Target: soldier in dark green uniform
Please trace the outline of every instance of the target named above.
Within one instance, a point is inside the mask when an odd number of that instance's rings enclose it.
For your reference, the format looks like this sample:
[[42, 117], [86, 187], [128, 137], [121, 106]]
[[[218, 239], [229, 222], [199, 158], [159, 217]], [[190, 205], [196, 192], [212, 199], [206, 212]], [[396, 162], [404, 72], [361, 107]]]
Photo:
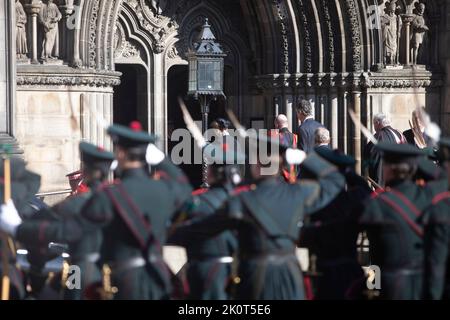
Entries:
[[[425, 233], [425, 280], [424, 285], [425, 299], [432, 299], [436, 300], [443, 299], [450, 299], [450, 199], [450, 191], [447, 190], [435, 196], [430, 207], [424, 215]], [[448, 180], [450, 185], [450, 139], [442, 139], [440, 143], [440, 159], [446, 171]]]
[[[22, 159], [14, 157], [10, 159], [11, 163], [11, 193], [12, 201], [7, 204], [2, 205], [2, 211], [0, 217], [0, 229], [9, 235], [14, 235], [16, 229], [23, 219], [25, 219], [33, 215], [35, 211], [30, 204], [34, 200], [34, 196], [38, 191], [40, 187], [40, 176], [26, 169], [26, 164]], [[25, 298], [26, 294], [24, 283], [25, 281], [23, 273], [17, 268], [15, 258], [15, 253], [8, 250], [9, 264], [10, 292], [10, 299], [21, 299]], [[0, 163], [0, 191], [1, 199], [4, 200], [4, 164], [2, 160]], [[4, 240], [3, 236], [0, 240], [0, 257], [4, 257], [2, 251], [4, 247], [2, 241]], [[0, 274], [2, 274], [2, 269], [3, 265], [1, 262], [0, 267]], [[17, 211], [21, 212], [19, 216]], [[0, 278], [0, 285], [2, 280]]]
[[[179, 232], [189, 232], [215, 235], [225, 230], [233, 230], [237, 231], [239, 263], [233, 299], [304, 299], [303, 279], [301, 269], [295, 253], [301, 224], [305, 215], [315, 212], [329, 203], [344, 188], [344, 179], [337, 169], [316, 155], [312, 155], [302, 164], [316, 175], [317, 181], [302, 181], [291, 185], [284, 182], [280, 176], [280, 169], [283, 165], [279, 143], [272, 139], [266, 149], [267, 142], [262, 137], [258, 144], [262, 152], [258, 152], [257, 163], [250, 166], [252, 175], [255, 180], [255, 184], [250, 191], [242, 193], [228, 200], [223, 208], [213, 215], [192, 220], [180, 226]], [[300, 150], [287, 149], [285, 156], [288, 164], [298, 165], [306, 155]], [[249, 154], [249, 160], [255, 159], [255, 154]], [[269, 151], [267, 157], [263, 157], [265, 150]]]
[[[225, 300], [229, 298], [226, 288], [231, 276], [231, 265], [237, 244], [236, 238], [231, 231], [226, 231], [214, 237], [206, 237], [201, 233], [189, 237], [189, 233], [177, 232], [172, 233], [169, 239], [170, 243], [181, 245], [186, 247], [188, 260], [186, 273], [190, 291], [189, 298], [196, 300]], [[206, 147], [205, 152], [209, 164], [208, 169], [208, 183], [211, 189], [200, 189], [194, 192], [192, 198], [185, 206], [182, 219], [187, 220], [197, 217], [206, 217], [215, 213], [226, 201], [229, 197], [248, 189], [244, 187], [236, 188], [241, 182], [241, 169], [238, 164], [244, 164], [245, 156], [230, 149], [227, 144], [213, 143]]]
[[114, 157], [112, 153], [106, 151], [99, 147], [85, 142], [80, 142], [80, 151], [84, 181], [91, 191], [72, 196], [50, 209], [39, 212], [34, 218], [26, 220], [19, 226], [16, 232], [16, 239], [28, 247], [48, 247], [50, 242], [69, 243], [70, 265], [79, 266], [81, 273], [81, 288], [65, 289], [64, 299], [75, 300], [86, 299], [85, 290], [90, 284], [101, 281], [101, 275], [96, 263], [98, 261], [101, 242], [101, 230], [93, 228], [87, 233], [77, 227], [83, 223], [80, 213], [81, 209], [91, 196], [93, 191], [97, 189], [107, 180]]
[[424, 210], [429, 204], [434, 195], [440, 192], [439, 188], [430, 183], [426, 187], [418, 186], [413, 179], [417, 169], [417, 162], [424, 153], [411, 145], [405, 144], [379, 143], [376, 148], [382, 152], [384, 176], [386, 183], [386, 189], [373, 196], [367, 205], [360, 222], [367, 231], [370, 243], [371, 264], [381, 267], [381, 298], [398, 300], [421, 299], [422, 295], [424, 244], [423, 240], [424, 232], [421, 221]]
[[[316, 287], [315, 300], [327, 299], [335, 300], [357, 298], [357, 294], [351, 290], [357, 283], [361, 283], [364, 278], [364, 273], [357, 259], [357, 240], [359, 232], [358, 220], [371, 193], [366, 181], [355, 173], [355, 159], [338, 151], [327, 148], [316, 148], [317, 154], [338, 167], [340, 172], [346, 177], [346, 188], [327, 206], [309, 217], [309, 222], [303, 227], [300, 245], [310, 250], [310, 255], [316, 255], [316, 270], [318, 274], [315, 279]], [[308, 172], [304, 169], [303, 176], [307, 176]]]
[[[132, 129], [123, 126], [115, 125], [108, 128], [108, 134], [112, 137], [120, 176], [120, 180], [110, 186], [106, 186], [95, 193], [83, 208], [82, 215], [87, 221], [103, 228], [103, 242], [101, 252], [101, 262], [110, 265], [112, 272], [112, 285], [119, 289], [114, 299], [166, 299], [170, 297], [171, 291], [171, 273], [162, 256], [162, 246], [166, 241], [167, 229], [171, 220], [176, 212], [190, 195], [191, 189], [186, 177], [178, 168], [174, 166], [154, 144], [155, 138], [134, 125]], [[159, 172], [160, 180], [151, 179], [147, 170], [147, 163]]]

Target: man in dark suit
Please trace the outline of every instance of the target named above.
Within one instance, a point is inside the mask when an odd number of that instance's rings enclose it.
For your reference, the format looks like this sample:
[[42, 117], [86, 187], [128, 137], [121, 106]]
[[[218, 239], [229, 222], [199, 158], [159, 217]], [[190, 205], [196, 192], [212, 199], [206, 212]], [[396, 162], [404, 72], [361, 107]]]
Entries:
[[301, 100], [296, 109], [298, 119], [302, 122], [298, 129], [299, 140], [298, 144], [298, 148], [306, 152], [306, 153], [310, 153], [314, 149], [315, 145], [315, 131], [319, 128], [324, 126], [320, 123], [314, 120], [313, 109], [310, 102], [306, 100]]

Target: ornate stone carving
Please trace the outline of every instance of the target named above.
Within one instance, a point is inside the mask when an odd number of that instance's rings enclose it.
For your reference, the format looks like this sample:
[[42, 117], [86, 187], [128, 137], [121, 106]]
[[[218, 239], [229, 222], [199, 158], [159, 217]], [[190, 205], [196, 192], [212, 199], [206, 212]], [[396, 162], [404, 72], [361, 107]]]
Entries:
[[89, 28], [89, 67], [95, 69], [97, 64], [96, 63], [97, 52], [96, 45], [97, 24], [99, 5], [99, 1], [101, 0], [93, 0], [93, 2], [91, 12]]
[[139, 49], [128, 41], [124, 40], [121, 45], [120, 48], [116, 49], [115, 54], [115, 58], [119, 58], [121, 57], [127, 59], [132, 58], [136, 58], [140, 57], [140, 53]]
[[355, 0], [345, 0], [350, 26], [351, 36], [352, 57], [353, 63], [353, 71], [358, 71], [362, 69], [361, 60], [361, 38], [359, 25], [358, 16], [359, 16]]
[[17, 78], [17, 86], [47, 86], [51, 85], [60, 86], [79, 86], [102, 87], [111, 87], [120, 85], [120, 73], [114, 72], [101, 72], [103, 73], [81, 74], [45, 74], [23, 73], [18, 73]]
[[[117, 0], [111, 0], [112, 4], [111, 6], [112, 10], [110, 10], [110, 15], [108, 21], [108, 26], [106, 29], [108, 33], [107, 34], [107, 48], [111, 48], [113, 45], [116, 33], [117, 28], [117, 24], [114, 20], [114, 8], [116, 8], [116, 4]], [[112, 70], [112, 62], [113, 64], [111, 57], [112, 51], [110, 50], [106, 50], [106, 64], [110, 70], [111, 68]], [[111, 27], [112, 24], [114, 24], [114, 28]]]
[[309, 28], [308, 19], [306, 15], [306, 8], [305, 8], [303, 0], [298, 0], [299, 12], [300, 12], [303, 29], [304, 42], [305, 60], [304, 65], [305, 63], [305, 71], [308, 72], [312, 72], [312, 51], [311, 38]]
[[443, 85], [442, 79], [436, 76], [432, 76], [431, 72], [425, 71], [420, 74], [413, 75], [410, 70], [404, 70], [402, 75], [388, 73], [368, 73], [364, 72], [346, 73], [317, 73], [297, 74], [288, 76], [276, 74], [272, 75], [258, 76], [254, 78], [254, 85], [257, 89], [264, 90], [270, 90], [279, 89], [283, 87], [302, 88], [321, 88], [332, 89], [339, 88], [357, 90], [372, 88], [412, 88], [416, 87], [420, 88], [435, 87], [439, 87]]
[[289, 42], [286, 23], [286, 9], [284, 5], [284, 1], [278, 0], [273, 0], [273, 4], [275, 5], [277, 18], [278, 23], [281, 35], [282, 60], [282, 66], [284, 73], [289, 73]]
[[322, 5], [324, 18], [326, 26], [326, 29], [328, 37], [328, 41], [329, 61], [329, 67], [331, 73], [335, 70], [335, 66], [334, 45], [334, 40], [333, 27], [331, 22], [331, 18], [329, 10], [329, 1], [327, 0], [322, 0]]
[[175, 45], [174, 45], [168, 50], [167, 55], [167, 57], [170, 59], [175, 59], [179, 58], [179, 53]]

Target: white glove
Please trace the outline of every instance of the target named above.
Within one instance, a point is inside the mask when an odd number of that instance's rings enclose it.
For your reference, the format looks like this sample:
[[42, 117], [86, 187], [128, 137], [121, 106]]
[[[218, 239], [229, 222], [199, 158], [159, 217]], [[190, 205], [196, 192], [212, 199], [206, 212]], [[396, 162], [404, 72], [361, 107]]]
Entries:
[[146, 155], [146, 160], [148, 164], [154, 166], [160, 164], [165, 158], [165, 154], [160, 150], [153, 144], [149, 144], [147, 148]]
[[0, 222], [0, 229], [8, 234], [12, 236], [14, 236], [18, 227], [22, 222], [22, 220], [18, 213], [16, 208], [12, 200], [10, 200], [5, 204], [1, 205]]
[[294, 149], [290, 148], [286, 150], [285, 158], [289, 165], [300, 165], [306, 159], [307, 155], [304, 151], [298, 149]]

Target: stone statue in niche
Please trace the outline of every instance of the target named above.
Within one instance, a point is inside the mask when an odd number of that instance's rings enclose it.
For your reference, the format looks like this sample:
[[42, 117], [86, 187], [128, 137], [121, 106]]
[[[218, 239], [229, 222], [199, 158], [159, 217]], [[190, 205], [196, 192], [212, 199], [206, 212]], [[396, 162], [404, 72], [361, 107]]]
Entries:
[[387, 5], [386, 14], [382, 15], [381, 18], [383, 40], [384, 50], [384, 61], [385, 65], [398, 65], [399, 59], [399, 46], [401, 33], [402, 23], [401, 17], [395, 13], [397, 9], [397, 0], [391, 0]]
[[46, 62], [49, 59], [54, 60], [59, 57], [59, 31], [58, 22], [62, 19], [62, 15], [57, 6], [53, 0], [48, 0], [46, 5], [43, 2], [39, 16], [40, 23], [43, 25], [44, 33], [44, 37], [42, 47], [43, 47], [42, 52], [41, 59]]
[[165, 10], [167, 6], [167, 1], [165, 0], [150, 0], [151, 6], [154, 11], [156, 15], [161, 15]]
[[26, 30], [27, 16], [21, 3], [19, 0], [15, 0], [15, 7], [16, 29], [16, 48], [17, 60], [23, 60], [27, 59], [27, 55], [28, 51]]
[[411, 49], [411, 57], [413, 65], [417, 65], [417, 61], [419, 50], [423, 42], [425, 32], [429, 31], [429, 28], [426, 26], [424, 17], [423, 17], [425, 10], [425, 3], [420, 3], [418, 7], [417, 12], [411, 24], [412, 32], [410, 41]]

